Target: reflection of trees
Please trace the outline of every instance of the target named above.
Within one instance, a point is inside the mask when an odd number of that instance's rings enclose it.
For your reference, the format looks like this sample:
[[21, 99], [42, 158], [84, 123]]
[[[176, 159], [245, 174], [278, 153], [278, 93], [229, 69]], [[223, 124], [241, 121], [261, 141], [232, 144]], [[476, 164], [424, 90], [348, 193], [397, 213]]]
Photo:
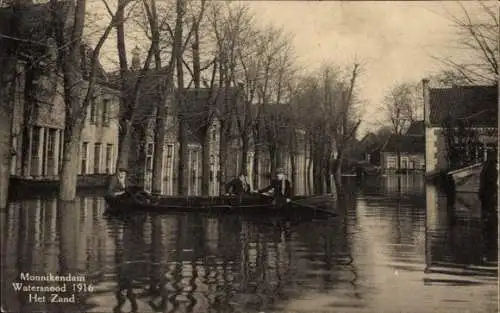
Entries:
[[[355, 203], [352, 193], [346, 192], [344, 197], [337, 198], [337, 210], [338, 216], [335, 220], [323, 221], [317, 221], [312, 225], [306, 223], [298, 226], [297, 232], [300, 237], [300, 241], [304, 243], [311, 252], [306, 254], [305, 258], [311, 263], [306, 267], [297, 270], [306, 273], [306, 280], [319, 279], [324, 290], [330, 290], [339, 284], [346, 283], [352, 286], [355, 297], [360, 297], [357, 285], [357, 270], [351, 252], [350, 235], [351, 214], [355, 212]], [[307, 274], [307, 268], [315, 269], [315, 275]]]

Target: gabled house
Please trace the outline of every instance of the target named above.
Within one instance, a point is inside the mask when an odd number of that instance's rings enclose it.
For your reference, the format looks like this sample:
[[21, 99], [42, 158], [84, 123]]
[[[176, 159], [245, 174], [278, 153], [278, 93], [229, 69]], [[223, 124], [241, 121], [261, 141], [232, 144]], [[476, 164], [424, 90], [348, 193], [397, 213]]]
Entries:
[[358, 143], [360, 156], [359, 157], [360, 161], [366, 162], [375, 165], [380, 165], [380, 149], [383, 144], [378, 137], [378, 136], [370, 132], [363, 137]]
[[381, 167], [383, 172], [396, 172], [401, 171], [405, 172], [412, 171], [421, 171], [425, 169], [425, 137], [423, 131], [423, 121], [416, 121], [410, 125], [406, 133], [401, 135], [393, 134], [389, 138], [380, 149], [380, 157]]
[[490, 150], [496, 153], [498, 145], [498, 86], [455, 86], [447, 88], [431, 88], [428, 80], [423, 80], [424, 94], [424, 113], [426, 150], [425, 148], [426, 162], [426, 175], [430, 176], [459, 167], [483, 161]]

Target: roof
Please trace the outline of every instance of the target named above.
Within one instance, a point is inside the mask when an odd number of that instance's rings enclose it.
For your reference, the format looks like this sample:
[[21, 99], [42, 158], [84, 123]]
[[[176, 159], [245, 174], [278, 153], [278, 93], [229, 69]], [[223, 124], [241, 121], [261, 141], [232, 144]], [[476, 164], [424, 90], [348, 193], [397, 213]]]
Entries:
[[421, 135], [425, 135], [425, 124], [423, 120], [421, 121], [416, 121], [412, 122], [408, 129], [406, 133], [406, 135], [415, 135], [419, 136]]
[[384, 145], [381, 150], [383, 152], [399, 152], [403, 152], [415, 154], [418, 153], [425, 153], [425, 136], [401, 135], [397, 135], [393, 134], [389, 138]]
[[476, 127], [497, 127], [498, 123], [498, 86], [457, 86], [450, 88], [431, 88], [429, 91], [429, 121], [431, 126], [442, 126], [443, 122], [449, 118], [466, 120], [472, 125]]
[[203, 134], [213, 121], [215, 117], [218, 117], [220, 112], [227, 112], [227, 108], [226, 105], [231, 101], [233, 101], [239, 97], [240, 88], [234, 87], [227, 88], [227, 95], [225, 94], [226, 88], [212, 88], [184, 89], [184, 102], [180, 112], [182, 113], [185, 118], [187, 131], [187, 135], [190, 141], [198, 141], [202, 139]]

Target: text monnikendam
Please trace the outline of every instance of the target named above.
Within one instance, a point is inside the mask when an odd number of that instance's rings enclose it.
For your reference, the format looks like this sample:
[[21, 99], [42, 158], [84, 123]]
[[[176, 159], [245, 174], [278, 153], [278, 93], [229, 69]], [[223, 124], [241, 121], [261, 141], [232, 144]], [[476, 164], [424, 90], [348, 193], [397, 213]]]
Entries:
[[69, 273], [70, 274], [64, 275], [55, 275], [51, 273], [48, 273], [44, 275], [35, 275], [28, 273], [23, 273], [20, 273], [20, 279], [24, 281], [42, 281], [69, 282], [85, 282], [87, 278], [83, 275], [73, 275]]

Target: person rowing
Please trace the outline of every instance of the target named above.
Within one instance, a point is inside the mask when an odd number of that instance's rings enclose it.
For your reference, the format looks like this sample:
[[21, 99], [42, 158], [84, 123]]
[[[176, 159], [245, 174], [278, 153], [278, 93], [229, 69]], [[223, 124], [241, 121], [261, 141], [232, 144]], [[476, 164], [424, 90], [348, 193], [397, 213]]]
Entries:
[[108, 188], [108, 195], [115, 198], [120, 198], [124, 200], [132, 199], [139, 202], [149, 202], [151, 195], [146, 191], [136, 186], [129, 186], [127, 179], [127, 169], [123, 168], [119, 168], [117, 172], [111, 178]]
[[119, 168], [117, 172], [111, 178], [108, 188], [108, 193], [110, 196], [117, 197], [125, 197], [127, 194], [127, 189], [128, 185], [126, 179], [127, 174], [127, 170], [124, 168]]
[[250, 194], [251, 192], [251, 187], [247, 176], [245, 172], [241, 172], [238, 177], [230, 181], [226, 186], [226, 194], [229, 195], [233, 194], [234, 195], [239, 195]]
[[275, 204], [281, 205], [287, 203], [291, 201], [292, 192], [291, 185], [290, 181], [286, 177], [285, 170], [281, 168], [277, 170], [276, 179], [272, 180], [270, 185], [257, 191], [260, 193], [267, 193], [271, 192], [271, 194], [275, 199]]

